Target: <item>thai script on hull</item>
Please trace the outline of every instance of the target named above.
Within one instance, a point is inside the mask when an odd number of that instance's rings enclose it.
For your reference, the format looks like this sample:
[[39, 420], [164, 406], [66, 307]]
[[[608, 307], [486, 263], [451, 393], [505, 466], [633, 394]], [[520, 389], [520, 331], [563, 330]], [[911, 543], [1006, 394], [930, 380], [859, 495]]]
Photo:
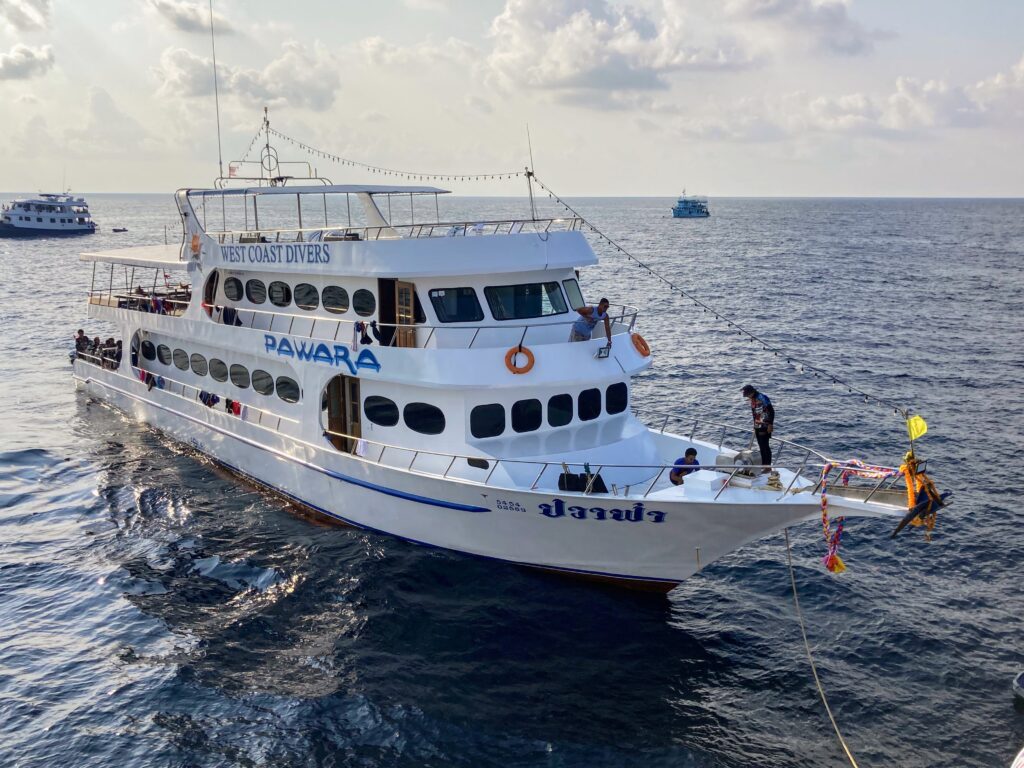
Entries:
[[642, 502], [637, 502], [631, 507], [623, 509], [616, 508], [608, 509], [600, 507], [567, 506], [563, 500], [555, 498], [551, 504], [543, 503], [539, 505], [540, 514], [552, 518], [566, 517], [582, 520], [609, 520], [635, 522], [649, 521], [655, 523], [663, 523], [666, 516], [665, 512], [654, 510], [646, 510]]

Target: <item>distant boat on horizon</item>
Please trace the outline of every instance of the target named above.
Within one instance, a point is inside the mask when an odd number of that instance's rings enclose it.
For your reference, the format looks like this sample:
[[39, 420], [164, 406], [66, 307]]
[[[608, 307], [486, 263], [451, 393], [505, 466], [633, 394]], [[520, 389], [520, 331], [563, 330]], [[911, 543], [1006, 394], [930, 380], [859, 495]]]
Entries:
[[706, 198], [702, 198], [695, 196], [686, 196], [685, 188], [672, 209], [673, 218], [705, 218], [710, 216]]
[[96, 231], [96, 224], [92, 219], [87, 203], [84, 198], [73, 196], [67, 193], [41, 193], [38, 197], [18, 199], [3, 205], [0, 211], [0, 237], [24, 237], [65, 236], [91, 234]]

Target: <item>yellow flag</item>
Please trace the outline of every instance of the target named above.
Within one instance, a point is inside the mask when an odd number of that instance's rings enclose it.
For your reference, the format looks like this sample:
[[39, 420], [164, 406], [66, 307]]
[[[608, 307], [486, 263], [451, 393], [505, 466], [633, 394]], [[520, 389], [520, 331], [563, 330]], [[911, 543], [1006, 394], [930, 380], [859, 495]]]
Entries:
[[907, 419], [907, 427], [909, 436], [912, 441], [922, 437], [927, 431], [927, 425], [924, 419], [919, 415], [913, 415]]

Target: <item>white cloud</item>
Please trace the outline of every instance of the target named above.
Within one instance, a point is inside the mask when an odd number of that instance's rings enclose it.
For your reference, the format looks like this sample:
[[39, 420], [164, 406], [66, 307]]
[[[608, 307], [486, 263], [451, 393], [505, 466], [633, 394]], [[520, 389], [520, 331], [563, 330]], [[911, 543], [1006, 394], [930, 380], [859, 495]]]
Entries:
[[[339, 75], [340, 65], [321, 43], [314, 43], [312, 47], [293, 41], [284, 44], [281, 55], [259, 70], [234, 67], [218, 63], [220, 93], [275, 106], [303, 107], [316, 111], [323, 111], [332, 105], [341, 84]], [[168, 48], [162, 53], [160, 64], [154, 71], [160, 83], [159, 92], [162, 96], [185, 98], [213, 94], [213, 73], [211, 60], [179, 48]]]
[[[209, 7], [201, 4], [192, 3], [187, 0], [149, 0], [149, 5], [169, 24], [180, 31], [191, 33], [199, 33], [208, 34], [210, 30]], [[214, 26], [217, 34], [231, 34], [235, 31], [233, 25], [221, 15], [214, 12]]]
[[122, 110], [107, 91], [98, 87], [92, 87], [89, 93], [89, 105], [83, 127], [79, 129], [67, 131], [67, 137], [71, 149], [82, 154], [107, 153], [118, 155], [136, 150], [153, 140], [148, 131], [134, 118]]
[[656, 10], [648, 12], [632, 7], [616, 7], [603, 0], [508, 0], [504, 10], [493, 20], [490, 30], [493, 47], [487, 62], [501, 84], [556, 90], [566, 93], [639, 91], [667, 88], [665, 74], [683, 70], [737, 69], [751, 65], [754, 59], [735, 42], [727, 39], [704, 42], [697, 40], [680, 7], [666, 0]]
[[0, 17], [8, 28], [18, 31], [28, 31], [44, 29], [48, 27], [52, 4], [50, 0], [0, 0]]
[[735, 20], [745, 23], [753, 23], [768, 28], [779, 37], [779, 43], [783, 45], [795, 44], [832, 54], [845, 55], [856, 55], [871, 52], [876, 41], [889, 37], [888, 33], [877, 30], [869, 30], [851, 17], [846, 0], [731, 0], [726, 7], [727, 14]]
[[411, 46], [399, 46], [389, 43], [383, 37], [375, 36], [361, 40], [358, 44], [358, 49], [367, 62], [375, 66], [388, 66], [409, 67], [433, 65], [440, 63], [448, 63], [472, 68], [479, 60], [481, 54], [473, 45], [456, 38], [449, 38], [440, 44], [428, 41]]
[[54, 56], [52, 46], [46, 45], [39, 48], [34, 48], [18, 43], [9, 52], [0, 54], [0, 80], [26, 79], [46, 74], [54, 65]]
[[446, 12], [450, 10], [448, 0], [404, 0], [404, 5], [413, 10], [419, 10], [437, 12]]

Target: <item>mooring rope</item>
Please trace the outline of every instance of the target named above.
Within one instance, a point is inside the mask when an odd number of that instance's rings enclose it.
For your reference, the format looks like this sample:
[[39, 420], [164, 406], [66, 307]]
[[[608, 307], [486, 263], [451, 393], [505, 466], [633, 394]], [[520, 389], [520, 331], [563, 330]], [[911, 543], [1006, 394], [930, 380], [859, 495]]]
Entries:
[[827, 370], [798, 358], [788, 351], [776, 346], [760, 336], [748, 330], [740, 324], [726, 317], [709, 305], [653, 269], [600, 230], [567, 203], [533, 174], [532, 179], [542, 189], [548, 193], [549, 197], [582, 221], [593, 233], [649, 274], [663, 283], [683, 297], [748, 339], [761, 345], [764, 351], [771, 352], [774, 356], [785, 360], [788, 365], [800, 373], [807, 373], [830, 380], [833, 385], [843, 387], [851, 394], [855, 394], [864, 398], [865, 402], [873, 402], [891, 409], [905, 420], [909, 417], [909, 410], [898, 404], [861, 389]]
[[793, 565], [788, 528], [784, 529], [786, 546], [787, 560], [795, 609], [807, 657], [819, 695], [841, 746], [852, 767], [858, 768], [858, 765], [842, 734], [828, 702], [826, 695], [816, 668], [809, 642], [803, 617], [799, 602], [794, 569]]

